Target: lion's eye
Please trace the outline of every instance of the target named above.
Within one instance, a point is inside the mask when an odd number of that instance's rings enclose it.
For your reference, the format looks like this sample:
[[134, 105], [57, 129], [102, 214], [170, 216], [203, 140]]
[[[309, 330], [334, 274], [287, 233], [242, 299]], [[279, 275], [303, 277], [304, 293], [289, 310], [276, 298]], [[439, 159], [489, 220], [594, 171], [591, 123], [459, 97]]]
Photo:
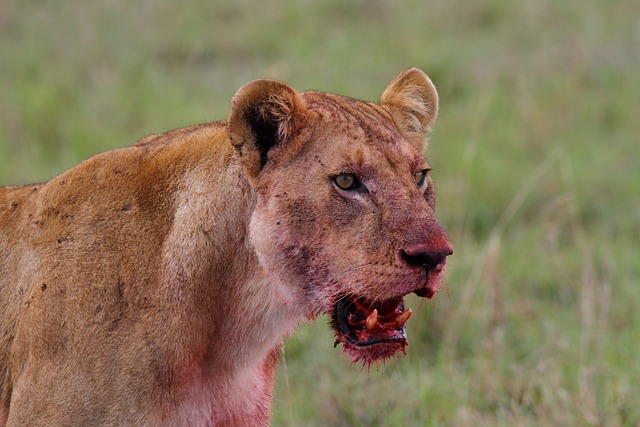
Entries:
[[348, 173], [341, 173], [333, 178], [334, 182], [340, 189], [345, 190], [352, 190], [356, 188], [358, 184], [358, 179], [354, 174]]
[[414, 178], [415, 182], [418, 187], [422, 187], [425, 181], [427, 174], [427, 169], [416, 172], [414, 175]]

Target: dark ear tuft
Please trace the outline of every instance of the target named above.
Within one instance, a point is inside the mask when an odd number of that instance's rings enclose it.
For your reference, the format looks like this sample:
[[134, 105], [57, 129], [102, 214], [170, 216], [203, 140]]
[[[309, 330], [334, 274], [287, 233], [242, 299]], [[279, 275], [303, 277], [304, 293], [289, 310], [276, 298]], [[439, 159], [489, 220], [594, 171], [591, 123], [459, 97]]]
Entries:
[[303, 102], [296, 91], [283, 82], [272, 80], [256, 80], [240, 88], [232, 100], [228, 126], [231, 142], [240, 151], [243, 163], [250, 177], [255, 177], [269, 160], [269, 153], [272, 148], [287, 143], [303, 118], [305, 109]]
[[400, 74], [390, 83], [381, 96], [380, 105], [385, 106], [394, 118], [398, 127], [408, 140], [415, 144], [421, 151], [424, 146], [426, 136], [437, 115], [438, 109], [438, 97], [437, 92], [433, 84], [426, 74], [417, 68], [412, 68]]

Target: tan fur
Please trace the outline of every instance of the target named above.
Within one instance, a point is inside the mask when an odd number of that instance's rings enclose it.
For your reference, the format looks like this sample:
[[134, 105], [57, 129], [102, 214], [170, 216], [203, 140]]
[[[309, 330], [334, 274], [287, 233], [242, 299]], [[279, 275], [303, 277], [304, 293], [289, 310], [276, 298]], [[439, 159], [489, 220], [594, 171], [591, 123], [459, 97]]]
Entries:
[[[302, 320], [330, 310], [340, 292], [357, 292], [373, 300], [409, 292], [424, 278], [398, 260], [397, 250], [409, 247], [450, 248], [445, 231], [436, 223], [431, 182], [420, 191], [412, 179], [416, 170], [427, 166], [421, 155], [426, 132], [437, 112], [437, 94], [423, 72], [413, 69], [401, 74], [385, 91], [379, 106], [319, 92], [298, 93], [279, 81], [259, 80], [242, 87], [233, 99], [229, 120], [150, 136], [132, 146], [97, 155], [45, 184], [0, 189], [0, 426], [75, 425], [268, 425], [272, 388], [280, 343]], [[330, 178], [344, 171], [359, 173], [369, 193], [339, 195]], [[429, 276], [429, 286], [437, 287], [442, 272]]]

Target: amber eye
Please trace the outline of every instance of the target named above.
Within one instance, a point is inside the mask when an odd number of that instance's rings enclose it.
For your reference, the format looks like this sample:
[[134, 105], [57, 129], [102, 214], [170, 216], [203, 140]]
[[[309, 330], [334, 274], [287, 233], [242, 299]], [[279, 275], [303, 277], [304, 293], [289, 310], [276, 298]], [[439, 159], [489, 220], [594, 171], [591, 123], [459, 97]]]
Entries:
[[334, 182], [340, 189], [345, 190], [352, 190], [356, 188], [358, 184], [358, 180], [354, 174], [348, 173], [341, 173], [333, 178]]
[[414, 175], [414, 180], [418, 187], [422, 187], [425, 181], [427, 174], [427, 169], [416, 172]]

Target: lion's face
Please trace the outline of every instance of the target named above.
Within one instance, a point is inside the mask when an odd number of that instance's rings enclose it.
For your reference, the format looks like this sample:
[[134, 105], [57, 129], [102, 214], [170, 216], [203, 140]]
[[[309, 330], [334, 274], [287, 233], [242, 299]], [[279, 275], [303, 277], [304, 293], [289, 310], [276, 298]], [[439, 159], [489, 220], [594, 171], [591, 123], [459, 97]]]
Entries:
[[[274, 140], [266, 149], [255, 148], [261, 164], [247, 166], [257, 197], [256, 206], [251, 219], [250, 238], [262, 266], [288, 288], [303, 312], [311, 317], [321, 313], [330, 313], [337, 340], [354, 359], [368, 363], [387, 358], [404, 349], [407, 342], [404, 326], [412, 311], [404, 305], [404, 296], [411, 293], [430, 299], [438, 292], [447, 256], [453, 253], [447, 235], [434, 216], [435, 196], [428, 165], [422, 155], [424, 133], [436, 115], [437, 101], [434, 88], [422, 73], [413, 70], [398, 77], [385, 92], [379, 106], [332, 95], [313, 92], [298, 94], [287, 90], [286, 95], [292, 99], [268, 97], [268, 109], [243, 113], [256, 142]], [[271, 119], [267, 114], [274, 109], [277, 113]], [[404, 91], [410, 85], [414, 97]], [[243, 157], [248, 158], [253, 153], [243, 151]], [[408, 100], [412, 109], [401, 103]], [[415, 79], [424, 85], [417, 87]]]

